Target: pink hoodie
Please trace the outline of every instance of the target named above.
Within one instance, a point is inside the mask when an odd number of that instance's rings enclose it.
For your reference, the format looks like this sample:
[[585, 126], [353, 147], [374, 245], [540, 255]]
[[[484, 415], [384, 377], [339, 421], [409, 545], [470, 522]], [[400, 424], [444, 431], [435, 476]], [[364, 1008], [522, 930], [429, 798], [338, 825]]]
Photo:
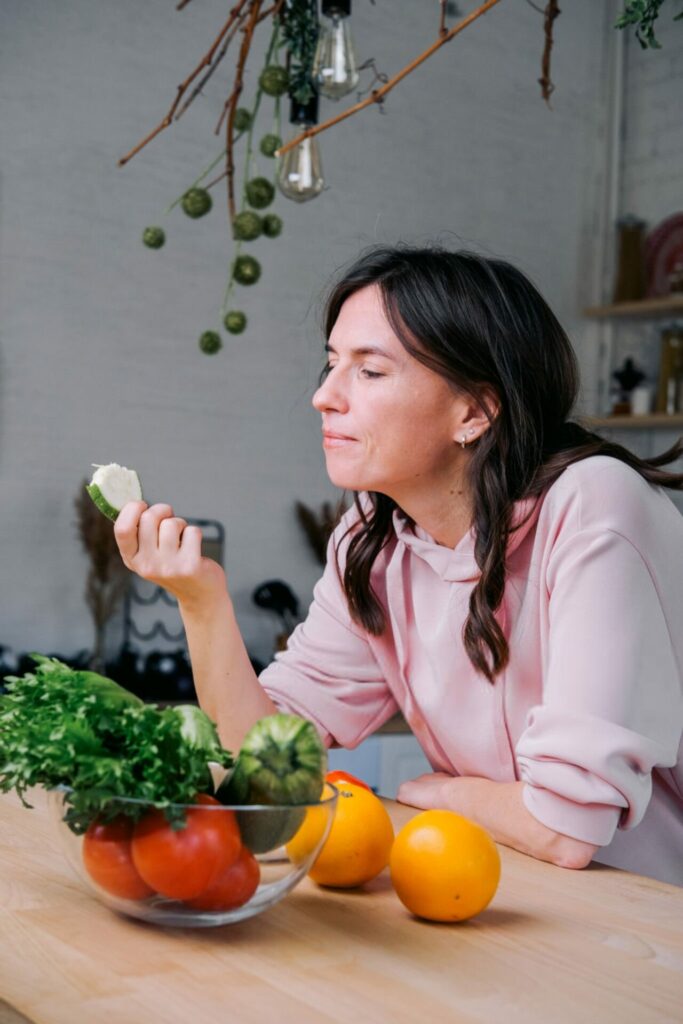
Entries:
[[[279, 708], [311, 718], [327, 744], [354, 748], [400, 708], [435, 771], [505, 781], [524, 780], [524, 802], [531, 813], [549, 828], [604, 848], [595, 859], [683, 886], [683, 518], [663, 490], [650, 485], [631, 468], [612, 457], [595, 456], [570, 466], [540, 499], [516, 503], [513, 522], [532, 516], [510, 537], [504, 599], [496, 614], [510, 646], [510, 663], [492, 686], [471, 664], [461, 639], [471, 592], [478, 574], [472, 529], [453, 550], [438, 544], [400, 510], [393, 512], [394, 535], [373, 564], [371, 584], [387, 615], [385, 635], [375, 638], [351, 620], [335, 567], [332, 546], [359, 515], [352, 505], [330, 539], [326, 570], [315, 588], [308, 616], [259, 679]], [[349, 537], [338, 552], [342, 574]]]

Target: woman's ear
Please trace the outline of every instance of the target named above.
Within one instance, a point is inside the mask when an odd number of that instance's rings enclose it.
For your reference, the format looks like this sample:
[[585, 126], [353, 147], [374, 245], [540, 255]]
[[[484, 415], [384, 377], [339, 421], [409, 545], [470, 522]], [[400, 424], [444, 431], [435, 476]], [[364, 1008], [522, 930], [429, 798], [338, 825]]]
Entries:
[[460, 444], [464, 435], [468, 444], [480, 437], [489, 428], [491, 423], [498, 415], [500, 411], [500, 400], [493, 388], [484, 388], [477, 398], [466, 398], [465, 407], [461, 409], [456, 427], [455, 440]]

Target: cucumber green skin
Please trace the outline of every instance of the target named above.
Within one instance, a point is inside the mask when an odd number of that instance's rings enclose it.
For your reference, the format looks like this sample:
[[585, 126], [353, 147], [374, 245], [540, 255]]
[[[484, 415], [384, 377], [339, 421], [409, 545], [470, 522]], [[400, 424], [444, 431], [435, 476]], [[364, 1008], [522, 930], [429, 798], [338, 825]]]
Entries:
[[102, 494], [98, 486], [93, 484], [88, 484], [86, 489], [97, 508], [108, 518], [113, 521], [117, 519], [119, 512], [108, 503]]
[[97, 508], [108, 518], [112, 521], [116, 521], [120, 510], [115, 509], [103, 496], [99, 487], [94, 484], [87, 484], [86, 489]]

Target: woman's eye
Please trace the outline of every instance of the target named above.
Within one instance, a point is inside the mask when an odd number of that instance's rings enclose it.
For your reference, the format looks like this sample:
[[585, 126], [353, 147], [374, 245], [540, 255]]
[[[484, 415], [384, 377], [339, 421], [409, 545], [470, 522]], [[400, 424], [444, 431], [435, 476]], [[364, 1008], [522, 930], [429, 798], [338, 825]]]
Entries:
[[364, 368], [360, 371], [368, 378], [372, 378], [373, 379], [383, 377], [381, 376], [385, 376], [381, 373], [375, 372]]

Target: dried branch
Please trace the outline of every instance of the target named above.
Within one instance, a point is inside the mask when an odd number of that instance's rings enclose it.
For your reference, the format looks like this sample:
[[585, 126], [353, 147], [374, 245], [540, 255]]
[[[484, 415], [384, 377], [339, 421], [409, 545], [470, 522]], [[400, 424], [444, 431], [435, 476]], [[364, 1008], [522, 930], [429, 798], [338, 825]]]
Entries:
[[446, 22], [446, 13], [447, 0], [440, 0], [440, 17], [439, 36], [443, 36], [447, 33]]
[[325, 567], [327, 546], [329, 539], [347, 509], [342, 498], [334, 509], [328, 501], [323, 503], [320, 510], [317, 514], [300, 501], [295, 501], [295, 510], [297, 519], [319, 564]]
[[226, 166], [228, 209], [231, 225], [236, 214], [234, 191], [234, 165], [233, 152], [234, 120], [238, 102], [243, 86], [243, 73], [261, 8], [263, 0], [250, 0], [251, 6], [249, 19], [244, 29], [244, 35], [239, 55], [234, 88], [224, 107], [217, 130], [220, 130], [220, 124], [227, 111], [228, 113], [226, 132]]
[[286, 0], [277, 0], [274, 4], [259, 16], [257, 23], [258, 24], [272, 15], [274, 19], [277, 18]]
[[183, 96], [191, 84], [203, 68], [210, 65], [214, 55], [232, 26], [237, 19], [248, 0], [238, 0], [236, 6], [231, 10], [229, 18], [220, 31], [210, 49], [187, 79], [178, 87], [176, 97], [168, 113], [156, 128], [151, 132], [127, 154], [117, 162], [119, 166], [123, 166], [162, 131], [172, 123], [175, 112]]
[[370, 96], [323, 123], [306, 129], [278, 150], [276, 156], [280, 157], [298, 145], [307, 138], [314, 137], [332, 126], [351, 116], [374, 102], [381, 105], [387, 93], [404, 78], [416, 68], [430, 57], [443, 45], [461, 32], [473, 22], [497, 4], [501, 0], [487, 0], [484, 4], [468, 15], [452, 29], [447, 31], [445, 35], [441, 36], [426, 50], [384, 85], [372, 92]]
[[114, 535], [112, 523], [100, 513], [85, 490], [86, 481], [84, 479], [74, 503], [77, 515], [77, 526], [80, 540], [89, 560], [89, 566], [85, 591], [85, 599], [93, 621], [95, 640], [91, 662], [93, 668], [100, 669], [103, 663], [106, 625], [117, 607], [128, 585], [129, 573], [123, 564]]
[[180, 117], [203, 90], [205, 86], [221, 63], [227, 52], [230, 44], [246, 19], [248, 13], [244, 12], [238, 19], [230, 31], [219, 53], [207, 72], [195, 87], [189, 97], [175, 115], [176, 122]]
[[542, 76], [538, 81], [541, 86], [543, 98], [550, 107], [550, 97], [555, 88], [550, 77], [550, 59], [553, 42], [553, 22], [558, 17], [561, 12], [558, 5], [558, 0], [549, 0], [545, 9], [544, 16], [544, 22], [545, 44], [542, 61]]

